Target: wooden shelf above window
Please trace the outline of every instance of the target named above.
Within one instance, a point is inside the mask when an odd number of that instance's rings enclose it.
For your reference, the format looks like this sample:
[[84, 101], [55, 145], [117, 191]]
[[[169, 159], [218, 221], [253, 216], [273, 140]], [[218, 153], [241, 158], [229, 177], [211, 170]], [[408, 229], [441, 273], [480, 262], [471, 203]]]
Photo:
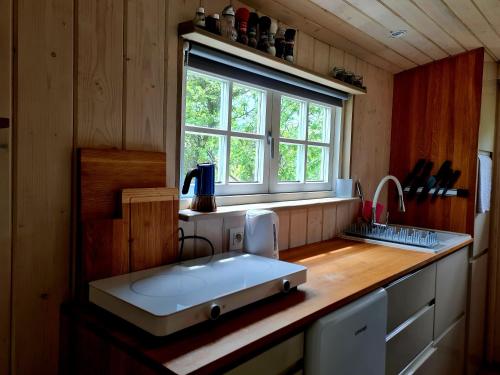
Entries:
[[219, 35], [211, 33], [201, 28], [195, 26], [189, 21], [179, 24], [178, 29], [179, 36], [186, 40], [198, 43], [229, 54], [248, 60], [259, 63], [267, 67], [292, 75], [332, 88], [354, 95], [366, 94], [367, 90], [351, 85], [327, 75], [317, 73], [307, 68], [300, 67], [285, 60], [277, 58], [261, 51], [239, 43], [233, 42]]

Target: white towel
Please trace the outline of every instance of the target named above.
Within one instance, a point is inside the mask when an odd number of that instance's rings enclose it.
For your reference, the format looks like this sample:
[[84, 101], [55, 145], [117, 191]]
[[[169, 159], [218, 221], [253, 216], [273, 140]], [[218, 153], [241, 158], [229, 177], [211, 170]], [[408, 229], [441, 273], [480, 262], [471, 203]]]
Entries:
[[491, 191], [492, 183], [492, 160], [489, 156], [483, 155], [479, 155], [478, 187], [477, 200], [477, 213], [484, 213], [490, 210]]

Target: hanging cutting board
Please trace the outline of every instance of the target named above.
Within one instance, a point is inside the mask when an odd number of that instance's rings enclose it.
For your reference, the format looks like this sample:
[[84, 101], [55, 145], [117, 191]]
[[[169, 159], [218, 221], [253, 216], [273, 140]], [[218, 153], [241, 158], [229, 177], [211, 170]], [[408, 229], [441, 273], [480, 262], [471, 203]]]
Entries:
[[136, 271], [174, 262], [178, 256], [178, 212], [179, 208], [178, 189], [174, 188], [153, 188], [149, 189], [125, 189], [122, 193], [122, 216], [128, 231], [130, 258], [130, 271]]

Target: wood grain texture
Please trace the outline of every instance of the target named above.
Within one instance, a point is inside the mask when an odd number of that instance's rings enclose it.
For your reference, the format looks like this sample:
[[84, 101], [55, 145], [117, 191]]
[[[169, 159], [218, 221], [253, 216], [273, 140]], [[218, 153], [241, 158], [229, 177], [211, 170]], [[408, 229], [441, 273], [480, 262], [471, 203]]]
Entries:
[[290, 233], [289, 235], [290, 225], [290, 210], [277, 210], [276, 213], [278, 214], [279, 222], [279, 250], [285, 250], [289, 248], [289, 241]]
[[329, 240], [334, 238], [337, 234], [337, 205], [325, 205], [323, 208], [323, 221], [322, 240]]
[[308, 0], [296, 0], [292, 2], [284, 0], [246, 0], [248, 4], [275, 18], [280, 20], [326, 43], [342, 50], [346, 51], [388, 71], [397, 72], [404, 68], [408, 69], [416, 65], [412, 62], [391, 50], [387, 46], [336, 16]]
[[323, 207], [309, 207], [307, 214], [307, 244], [318, 242], [322, 240], [323, 218]]
[[470, 243], [469, 241], [438, 255], [360, 243], [336, 239], [281, 252], [281, 259], [303, 265], [308, 268], [308, 280], [294, 293], [251, 305], [222, 317], [214, 324], [208, 323], [176, 335], [164, 338], [159, 341], [142, 334], [102, 311], [86, 307], [73, 309], [73, 315], [78, 322], [93, 328], [105, 341], [108, 334], [128, 351], [133, 358], [141, 358], [152, 366], [162, 364], [164, 373], [186, 374], [191, 373], [222, 373], [229, 368], [300, 332], [317, 319], [360, 297], [405, 275], [442, 258]]
[[[360, 179], [366, 199], [371, 199], [381, 178], [389, 173], [391, 126], [393, 82], [393, 76], [369, 64], [357, 64], [356, 69], [363, 75], [365, 84], [369, 89], [366, 95], [354, 97], [351, 152], [351, 178], [355, 181]], [[385, 188], [380, 198], [383, 205], [387, 200]]]
[[[495, 30], [485, 17], [484, 15], [473, 2], [466, 0], [442, 0], [453, 12], [477, 37], [484, 45], [497, 59], [500, 58], [500, 43], [499, 45], [500, 35]], [[485, 9], [489, 13], [495, 13], [493, 6], [491, 10]]]
[[[217, 219], [209, 220], [201, 220], [197, 222], [195, 226], [195, 235], [205, 237], [213, 244], [215, 253], [220, 253], [222, 249], [222, 235], [223, 221], [222, 217]], [[195, 244], [195, 251], [196, 257], [201, 257], [206, 256], [211, 254], [211, 250], [210, 246], [206, 241], [197, 239], [194, 240]]]
[[[405, 36], [405, 40], [412, 45], [418, 48], [425, 54], [434, 59], [440, 59], [448, 56], [433, 40], [433, 38], [428, 39], [410, 24], [406, 22], [405, 18], [401, 18], [382, 3], [377, 1], [347, 0], [352, 5], [364, 13], [368, 15], [374, 20], [381, 24], [389, 30], [407, 30], [407, 35]], [[442, 30], [436, 34], [446, 41], [451, 38]], [[411, 3], [407, 2], [401, 2], [408, 6], [409, 9], [411, 7]], [[457, 52], [464, 52], [463, 48]], [[458, 45], [456, 41], [454, 45]], [[437, 25], [432, 26], [437, 27]]]
[[389, 30], [368, 16], [346, 2], [342, 0], [310, 0], [310, 1], [331, 13], [380, 42], [390, 47], [394, 51], [411, 61], [418, 64], [424, 64], [431, 61], [429, 57], [413, 46], [402, 39], [388, 38], [387, 35]]
[[307, 209], [303, 208], [297, 209], [298, 208], [290, 210], [289, 244], [289, 248], [293, 248], [305, 245], [307, 242]]
[[453, 169], [461, 170], [462, 174], [457, 183], [457, 187], [468, 189], [470, 194], [469, 198], [438, 199], [432, 203], [429, 199], [418, 205], [415, 200], [407, 201], [405, 214], [397, 213], [397, 204], [393, 193], [388, 200], [392, 219], [399, 223], [473, 234], [473, 227], [475, 212], [475, 201], [478, 135], [480, 112], [483, 60], [484, 56], [482, 48], [474, 51], [463, 54], [398, 74], [395, 78], [390, 173], [403, 180], [419, 158], [431, 159], [436, 163], [434, 174], [441, 163], [451, 159]]
[[179, 193], [177, 189], [162, 188], [164, 189], [125, 189], [122, 194], [122, 208], [125, 219], [129, 226], [129, 236], [128, 240], [130, 261], [130, 271], [137, 271], [174, 262], [178, 257], [178, 216], [179, 204], [178, 197]]
[[126, 94], [125, 109], [126, 113], [125, 120], [125, 148], [156, 151], [164, 150], [164, 89], [165, 9], [165, 0], [127, 0], [126, 47]]
[[77, 147], [122, 147], [123, 125], [123, 68], [124, 2], [109, 0], [78, 1], [78, 48], [77, 97]]
[[51, 374], [57, 369], [59, 342], [59, 310], [61, 302], [68, 297], [71, 223], [71, 167], [73, 132], [73, 2], [62, 0], [43, 0], [34, 2], [22, 0], [16, 2], [16, 18], [17, 36], [14, 40], [17, 56], [15, 62], [15, 118], [13, 166], [14, 170], [13, 183], [14, 189], [13, 216], [12, 321], [12, 374]]
[[165, 153], [158, 152], [128, 151], [109, 149], [81, 149], [79, 153], [79, 168], [80, 178], [79, 182], [80, 194], [80, 220], [111, 218], [120, 217], [121, 190], [127, 188], [145, 188], [164, 187], [166, 183], [166, 164]]
[[327, 44], [316, 39], [314, 39], [314, 47], [313, 66], [313, 70], [319, 73], [325, 74], [329, 74], [331, 70], [330, 63], [330, 46]]
[[11, 277], [12, 255], [11, 221], [12, 217], [11, 203], [11, 149], [12, 145], [10, 128], [12, 96], [12, 0], [0, 0], [0, 36], [0, 145], [8, 144], [8, 148], [0, 148], [0, 374], [8, 374], [10, 370], [11, 326]]
[[82, 225], [82, 257], [79, 264], [82, 268], [80, 274], [83, 280], [79, 280], [82, 286], [83, 299], [86, 299], [86, 286], [88, 282], [122, 274], [130, 272], [129, 232], [126, 220], [118, 219], [93, 219], [85, 221]]

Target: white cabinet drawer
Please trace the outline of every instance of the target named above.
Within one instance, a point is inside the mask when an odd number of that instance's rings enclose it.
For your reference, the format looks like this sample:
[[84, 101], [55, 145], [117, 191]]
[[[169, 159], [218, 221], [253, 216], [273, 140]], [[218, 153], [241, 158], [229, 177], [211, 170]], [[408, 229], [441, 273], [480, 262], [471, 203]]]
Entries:
[[386, 375], [393, 375], [398, 374], [425, 348], [432, 342], [434, 313], [434, 304], [424, 308], [415, 315], [405, 322], [387, 337]]
[[442, 259], [437, 262], [436, 285], [435, 315], [434, 334], [435, 339], [442, 335], [461, 315], [465, 313], [467, 296], [468, 260], [468, 247], [466, 247]]
[[300, 374], [302, 370], [298, 368], [304, 353], [304, 334], [301, 333], [275, 346], [263, 353], [251, 359], [226, 373], [226, 375], [248, 375], [263, 374]]
[[418, 375], [451, 375], [462, 374], [464, 370], [465, 327], [465, 316], [464, 316], [453, 324], [445, 333], [434, 345], [436, 350], [423, 365], [418, 368], [413, 374]]
[[404, 322], [431, 302], [435, 297], [436, 264], [432, 264], [416, 272], [406, 276], [392, 283], [385, 288], [388, 294], [388, 315], [387, 332], [390, 333], [398, 326]]

